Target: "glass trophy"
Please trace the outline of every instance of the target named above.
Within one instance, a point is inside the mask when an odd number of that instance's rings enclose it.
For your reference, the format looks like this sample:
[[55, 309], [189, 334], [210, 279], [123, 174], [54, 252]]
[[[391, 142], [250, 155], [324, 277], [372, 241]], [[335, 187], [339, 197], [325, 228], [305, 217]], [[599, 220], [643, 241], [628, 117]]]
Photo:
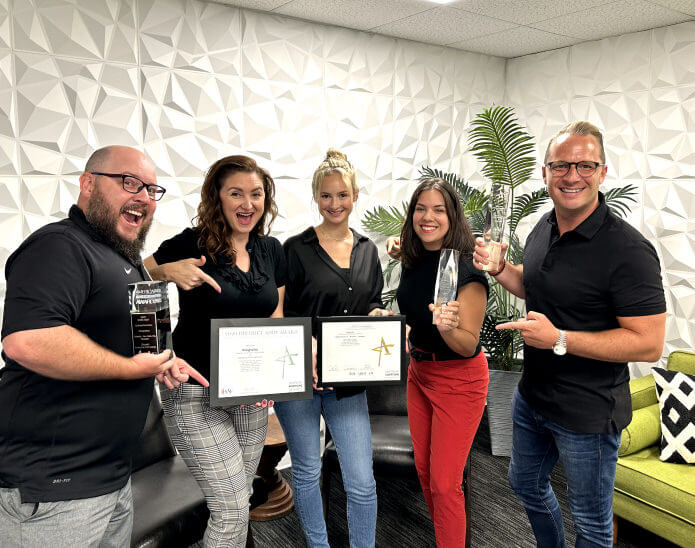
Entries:
[[441, 310], [443, 305], [450, 301], [456, 300], [457, 296], [459, 256], [459, 251], [451, 249], [441, 249], [440, 254], [438, 272], [435, 286], [434, 299], [433, 324], [438, 325], [440, 322]]
[[489, 253], [488, 264], [481, 267], [483, 271], [498, 271], [501, 258], [501, 247], [503, 239], [506, 221], [510, 190], [510, 186], [497, 183], [492, 183], [486, 208], [485, 215], [485, 223], [483, 235], [484, 242], [486, 249]]
[[143, 281], [128, 284], [130, 308], [132, 337], [134, 354], [143, 353], [160, 353], [166, 348], [170, 348], [171, 323], [167, 287], [167, 283], [162, 281]]

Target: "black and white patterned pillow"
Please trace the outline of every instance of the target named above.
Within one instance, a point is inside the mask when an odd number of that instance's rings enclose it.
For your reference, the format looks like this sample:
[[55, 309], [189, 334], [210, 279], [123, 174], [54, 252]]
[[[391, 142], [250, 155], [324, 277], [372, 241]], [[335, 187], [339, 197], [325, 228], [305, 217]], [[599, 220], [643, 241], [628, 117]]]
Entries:
[[695, 376], [660, 368], [653, 368], [652, 372], [655, 380], [661, 419], [661, 449], [660, 460], [668, 462], [687, 464], [695, 464]]

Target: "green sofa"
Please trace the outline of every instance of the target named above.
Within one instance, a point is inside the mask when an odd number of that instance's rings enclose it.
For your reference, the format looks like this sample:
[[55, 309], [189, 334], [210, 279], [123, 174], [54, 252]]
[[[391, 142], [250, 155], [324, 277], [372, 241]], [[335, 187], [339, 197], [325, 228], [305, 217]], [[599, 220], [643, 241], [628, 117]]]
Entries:
[[[680, 546], [695, 548], [695, 465], [675, 464], [660, 461], [660, 416], [654, 380], [652, 374], [630, 381], [633, 413], [633, 420], [623, 432], [617, 466], [613, 504], [614, 520], [616, 516], [634, 523]], [[695, 375], [695, 352], [673, 351], [668, 358], [667, 368]]]

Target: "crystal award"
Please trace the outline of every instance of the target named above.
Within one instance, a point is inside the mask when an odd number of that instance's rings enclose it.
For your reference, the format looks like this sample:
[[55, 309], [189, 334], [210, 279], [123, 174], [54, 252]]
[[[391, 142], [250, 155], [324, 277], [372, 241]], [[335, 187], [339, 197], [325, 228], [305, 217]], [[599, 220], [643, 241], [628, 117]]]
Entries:
[[451, 249], [441, 249], [440, 254], [438, 272], [435, 286], [434, 299], [433, 324], [440, 324], [441, 307], [448, 302], [456, 300], [457, 296], [459, 251]]
[[492, 183], [486, 208], [485, 215], [485, 225], [483, 235], [484, 242], [486, 249], [489, 253], [488, 264], [482, 266], [482, 270], [494, 272], [498, 270], [501, 257], [501, 248], [503, 240], [507, 214], [507, 208], [509, 200], [509, 186], [496, 183]]

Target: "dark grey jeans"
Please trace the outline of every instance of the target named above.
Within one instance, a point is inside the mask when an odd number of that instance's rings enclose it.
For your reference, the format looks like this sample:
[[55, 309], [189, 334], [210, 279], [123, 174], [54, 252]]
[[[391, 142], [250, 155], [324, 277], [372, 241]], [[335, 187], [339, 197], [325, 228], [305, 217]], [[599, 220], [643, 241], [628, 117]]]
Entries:
[[40, 503], [21, 503], [18, 488], [0, 488], [0, 543], [3, 548], [72, 548], [76, 547], [125, 548], [130, 546], [133, 521], [133, 507], [130, 480], [121, 490], [92, 498]]

